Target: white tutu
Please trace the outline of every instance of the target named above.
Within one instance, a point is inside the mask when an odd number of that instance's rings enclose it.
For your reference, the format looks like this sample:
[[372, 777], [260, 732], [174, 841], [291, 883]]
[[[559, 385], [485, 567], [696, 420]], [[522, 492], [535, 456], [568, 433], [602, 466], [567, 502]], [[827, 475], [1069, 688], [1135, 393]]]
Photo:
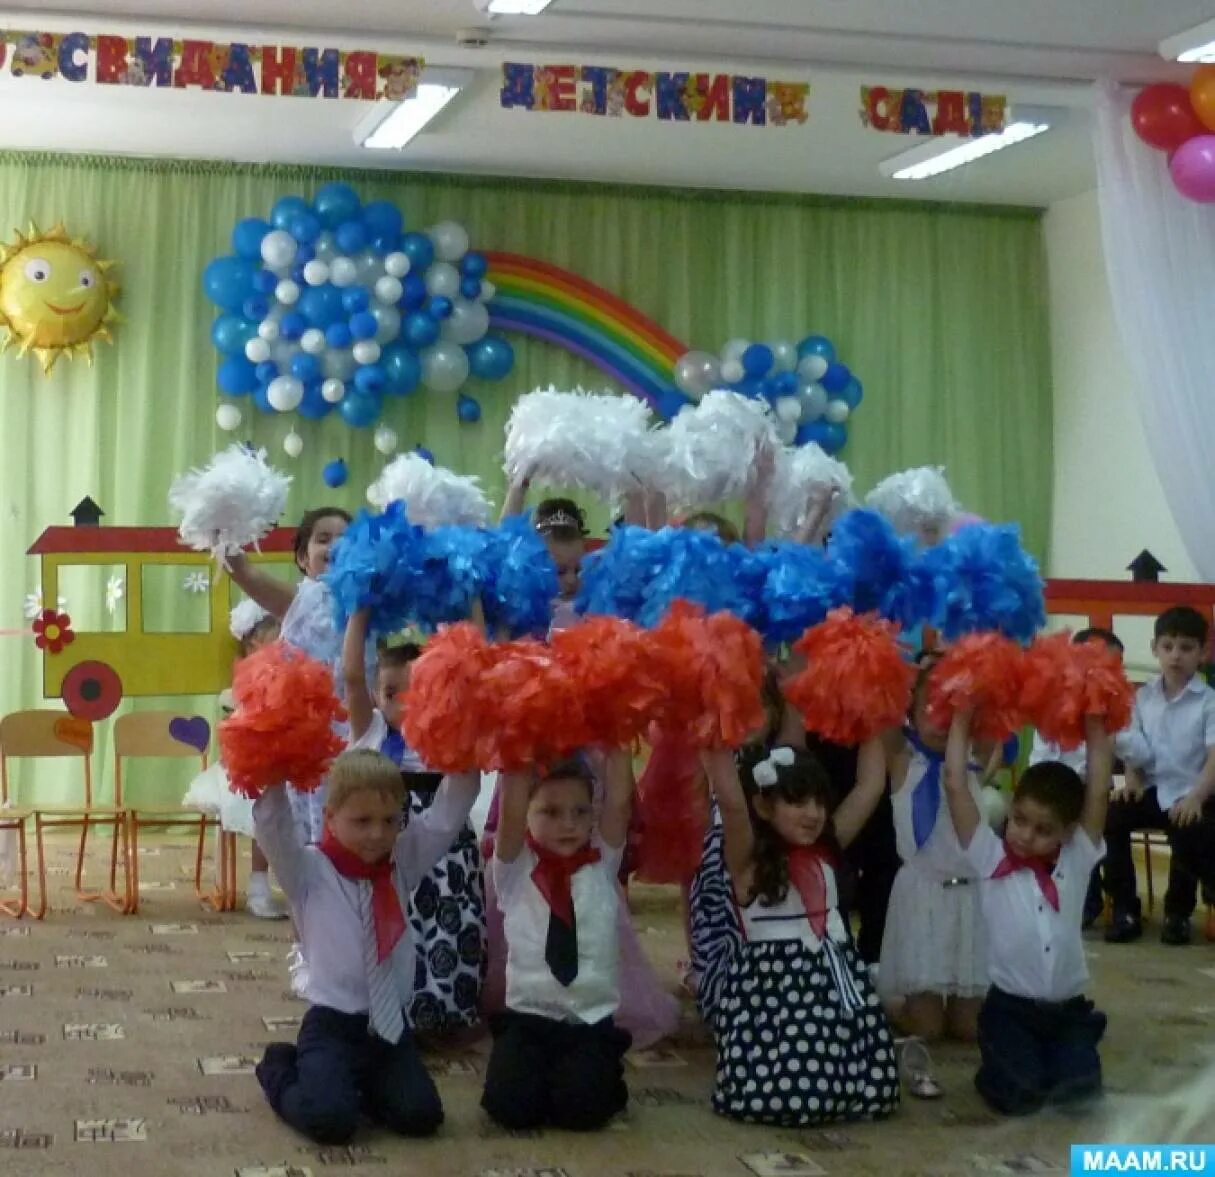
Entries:
[[218, 815], [223, 830], [250, 837], [254, 836], [252, 809], [254, 801], [230, 790], [226, 772], [221, 763], [215, 763], [194, 778], [182, 800], [182, 808], [195, 809], [211, 815]]
[[954, 886], [943, 886], [942, 877], [913, 864], [902, 865], [892, 887], [881, 951], [877, 987], [883, 1001], [898, 1001], [914, 993], [930, 993], [967, 998], [984, 996], [989, 984], [986, 967], [986, 934], [979, 903], [977, 880]]

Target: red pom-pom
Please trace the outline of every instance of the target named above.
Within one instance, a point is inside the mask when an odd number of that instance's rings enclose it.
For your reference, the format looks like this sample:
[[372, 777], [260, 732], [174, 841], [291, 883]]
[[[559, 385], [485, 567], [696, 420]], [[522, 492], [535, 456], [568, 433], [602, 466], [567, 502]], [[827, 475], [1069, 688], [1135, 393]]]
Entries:
[[477, 746], [488, 719], [481, 712], [480, 680], [495, 663], [498, 651], [489, 645], [480, 629], [472, 623], [464, 622], [442, 628], [427, 644], [422, 654], [413, 664], [405, 703], [402, 731], [410, 746], [428, 766], [439, 772], [464, 772], [478, 766]]
[[1004, 740], [1025, 722], [1020, 700], [1025, 653], [1015, 642], [996, 633], [968, 634], [948, 648], [929, 675], [927, 713], [931, 724], [947, 730], [957, 709], [974, 708], [972, 735], [977, 739]]
[[254, 798], [266, 787], [289, 781], [296, 789], [308, 791], [318, 786], [334, 758], [344, 749], [344, 742], [333, 730], [334, 723], [346, 719], [346, 712], [336, 698], [331, 669], [282, 642], [271, 643], [238, 663], [233, 681], [234, 714], [219, 724], [219, 740], [222, 758], [233, 790]]
[[879, 733], [902, 724], [909, 708], [915, 670], [905, 659], [897, 641], [897, 626], [872, 614], [857, 615], [847, 608], [833, 610], [823, 622], [809, 629], [793, 648], [807, 658], [807, 667], [784, 683], [785, 698], [800, 712], [807, 728], [833, 742], [848, 745], [860, 744]]
[[[627, 621], [605, 615], [585, 618], [578, 625], [553, 633], [551, 640], [553, 651], [562, 667], [576, 682], [585, 721], [587, 742], [610, 748], [625, 747], [641, 736], [657, 713], [667, 692], [646, 631]], [[555, 723], [565, 723], [565, 717], [555, 716]]]
[[1078, 746], [1085, 738], [1085, 719], [1089, 716], [1101, 717], [1108, 732], [1119, 732], [1128, 724], [1133, 706], [1134, 688], [1127, 679], [1118, 654], [1098, 638], [1077, 645], [1066, 632], [1038, 638], [1025, 655], [1021, 702], [1027, 717], [1044, 738], [1067, 750]]
[[682, 732], [695, 747], [738, 746], [763, 725], [764, 717], [761, 696], [763, 665], [762, 643], [756, 631], [732, 614], [721, 612], [706, 616], [702, 608], [678, 599], [651, 634], [655, 659], [661, 667], [667, 691], [659, 722], [665, 730]]

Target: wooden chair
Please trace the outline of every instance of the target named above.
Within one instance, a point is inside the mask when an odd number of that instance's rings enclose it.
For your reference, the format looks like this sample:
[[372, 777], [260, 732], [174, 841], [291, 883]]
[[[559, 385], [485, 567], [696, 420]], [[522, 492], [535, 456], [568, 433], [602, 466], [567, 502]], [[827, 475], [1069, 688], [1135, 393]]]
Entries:
[[[84, 792], [83, 805], [60, 807], [32, 807], [35, 824], [36, 860], [40, 897], [35, 916], [40, 919], [45, 916], [48, 903], [44, 833], [46, 829], [79, 827], [81, 831], [75, 874], [75, 892], [84, 901], [102, 901], [118, 911], [126, 911], [129, 905], [130, 859], [124, 816], [119, 806], [105, 807], [95, 805], [93, 801], [91, 758], [93, 747], [93, 728], [90, 722], [59, 711], [38, 709], [13, 712], [0, 719], [0, 804], [7, 804], [9, 797], [9, 759], [75, 757], [82, 761]], [[82, 885], [89, 830], [97, 825], [110, 825], [113, 829], [109, 891], [86, 891]], [[119, 892], [115, 886], [120, 851], [124, 878], [123, 890]], [[18, 828], [19, 859], [23, 832]]]
[[0, 913], [19, 919], [29, 912], [29, 890], [27, 824], [34, 811], [27, 808], [6, 807], [0, 810], [0, 835], [13, 834], [16, 846], [16, 876], [14, 882], [16, 895], [0, 898]]
[[[188, 758], [197, 760], [204, 771], [208, 763], [209, 725], [192, 735], [202, 737], [201, 744], [184, 739], [173, 730], [176, 723], [203, 724], [198, 718], [191, 719], [172, 711], [146, 711], [123, 715], [115, 721], [113, 729], [116, 804], [126, 810], [128, 834], [131, 848], [131, 913], [137, 913], [140, 901], [138, 848], [139, 830], [149, 827], [186, 827], [197, 832], [194, 886], [198, 898], [219, 911], [234, 909], [236, 900], [236, 860], [235, 835], [222, 831], [218, 816], [179, 806], [152, 808], [128, 804], [123, 800], [123, 761], [132, 758]], [[215, 888], [204, 888], [202, 880], [207, 834], [213, 825], [218, 839]]]
[[[1147, 894], [1147, 914], [1151, 914], [1154, 904], [1154, 893], [1152, 855], [1153, 850], [1167, 849], [1169, 845], [1167, 835], [1162, 831], [1140, 830], [1144, 859], [1144, 869]], [[1205, 940], [1215, 941], [1215, 910], [1204, 891], [1201, 897], [1206, 909], [1204, 932]]]

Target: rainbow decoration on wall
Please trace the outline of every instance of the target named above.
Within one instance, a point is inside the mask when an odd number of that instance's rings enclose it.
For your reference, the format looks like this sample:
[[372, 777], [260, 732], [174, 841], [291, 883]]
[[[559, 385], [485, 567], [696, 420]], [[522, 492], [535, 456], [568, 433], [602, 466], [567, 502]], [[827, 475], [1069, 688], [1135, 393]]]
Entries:
[[626, 389], [648, 402], [661, 417], [668, 420], [690, 401], [674, 384], [674, 364], [690, 348], [618, 297], [571, 272], [548, 263], [512, 253], [487, 251], [488, 277], [498, 291], [488, 305], [492, 328], [518, 332], [550, 342], [590, 362]]

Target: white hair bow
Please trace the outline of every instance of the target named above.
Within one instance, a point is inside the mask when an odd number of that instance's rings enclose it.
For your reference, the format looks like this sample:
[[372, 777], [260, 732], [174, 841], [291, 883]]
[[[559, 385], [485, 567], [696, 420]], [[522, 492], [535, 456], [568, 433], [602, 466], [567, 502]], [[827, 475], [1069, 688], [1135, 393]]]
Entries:
[[767, 758], [756, 765], [752, 772], [752, 777], [756, 786], [761, 790], [775, 786], [778, 780], [777, 766], [789, 767], [793, 765], [795, 761], [794, 749], [787, 747], [779, 747], [773, 749]]

